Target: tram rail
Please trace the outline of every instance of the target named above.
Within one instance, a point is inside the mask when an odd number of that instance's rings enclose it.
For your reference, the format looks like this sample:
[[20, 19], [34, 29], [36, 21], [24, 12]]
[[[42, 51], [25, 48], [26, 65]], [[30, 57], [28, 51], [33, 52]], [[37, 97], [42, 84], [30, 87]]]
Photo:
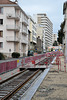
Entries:
[[10, 82], [6, 82], [8, 83], [6, 84], [5, 85], [0, 87], [0, 100], [10, 100], [11, 97], [18, 91], [29, 81], [38, 73], [42, 71], [39, 69], [35, 70], [34, 71], [32, 70], [27, 70], [27, 72], [23, 74], [22, 74], [17, 78], [16, 78]]

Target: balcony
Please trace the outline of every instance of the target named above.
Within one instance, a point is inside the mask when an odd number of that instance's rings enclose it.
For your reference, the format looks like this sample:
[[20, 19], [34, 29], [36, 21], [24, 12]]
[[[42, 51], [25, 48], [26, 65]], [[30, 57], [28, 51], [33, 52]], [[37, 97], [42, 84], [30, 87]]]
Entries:
[[19, 26], [7, 25], [6, 28], [8, 31], [19, 31], [20, 29], [20, 27]]
[[28, 31], [27, 33], [27, 29], [23, 29], [22, 32], [22, 34], [27, 35]]
[[28, 26], [28, 20], [24, 18], [22, 22], [24, 25]]
[[28, 44], [28, 40], [24, 39], [22, 39], [21, 43], [26, 44]]
[[7, 42], [19, 42], [19, 38], [12, 36], [7, 36], [6, 39]]
[[18, 14], [14, 15], [16, 14], [7, 14], [7, 18], [10, 19], [20, 20], [20, 16]]

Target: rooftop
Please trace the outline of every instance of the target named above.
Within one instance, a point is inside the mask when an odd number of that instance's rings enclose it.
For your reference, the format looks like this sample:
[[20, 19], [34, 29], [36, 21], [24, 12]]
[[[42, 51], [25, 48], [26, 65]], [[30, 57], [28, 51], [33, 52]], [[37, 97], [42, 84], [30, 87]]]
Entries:
[[9, 0], [0, 0], [0, 4], [16, 4], [16, 2], [13, 2]]

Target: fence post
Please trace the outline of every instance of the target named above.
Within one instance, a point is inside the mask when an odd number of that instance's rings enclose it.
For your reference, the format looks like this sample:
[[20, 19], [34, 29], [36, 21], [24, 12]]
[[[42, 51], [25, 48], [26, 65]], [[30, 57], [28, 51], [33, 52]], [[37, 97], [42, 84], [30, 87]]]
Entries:
[[66, 59], [64, 57], [64, 63], [65, 73], [66, 71]]
[[60, 61], [60, 72], [61, 70], [61, 59]]
[[59, 71], [59, 59], [58, 61], [58, 73]]

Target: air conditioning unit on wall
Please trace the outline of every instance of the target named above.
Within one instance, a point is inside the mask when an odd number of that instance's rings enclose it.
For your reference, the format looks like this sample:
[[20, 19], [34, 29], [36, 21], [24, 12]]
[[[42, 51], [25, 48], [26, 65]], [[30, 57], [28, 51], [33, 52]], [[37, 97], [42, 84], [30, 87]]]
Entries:
[[8, 15], [8, 17], [12, 17], [12, 15]]
[[12, 14], [7, 14], [7, 17], [12, 17]]

